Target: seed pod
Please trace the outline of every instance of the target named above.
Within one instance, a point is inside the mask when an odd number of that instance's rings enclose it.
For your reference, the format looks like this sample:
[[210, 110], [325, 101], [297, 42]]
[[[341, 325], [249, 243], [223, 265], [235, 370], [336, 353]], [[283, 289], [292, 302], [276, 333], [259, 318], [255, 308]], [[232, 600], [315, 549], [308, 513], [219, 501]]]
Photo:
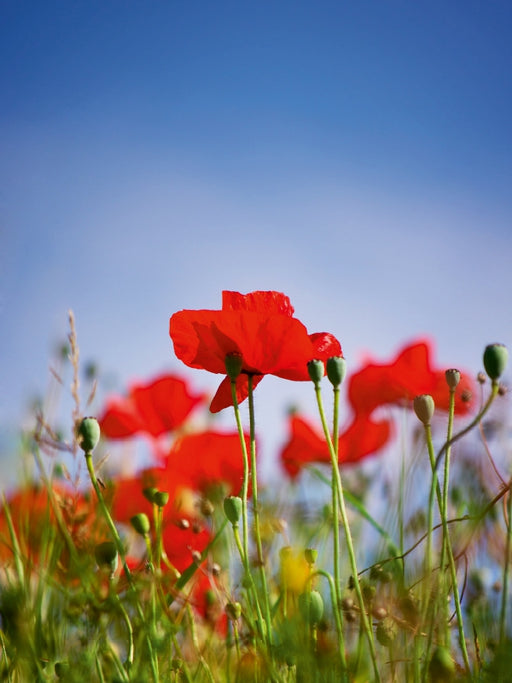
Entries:
[[397, 635], [398, 629], [395, 621], [390, 617], [384, 617], [378, 624], [376, 628], [376, 636], [379, 643], [385, 647], [389, 647], [394, 641]]
[[435, 407], [434, 401], [431, 395], [427, 394], [422, 394], [414, 398], [413, 406], [417, 417], [425, 426], [429, 425], [432, 417], [434, 413]]
[[228, 354], [225, 358], [225, 362], [226, 372], [229, 378], [233, 381], [237, 379], [240, 374], [242, 370], [243, 363], [243, 359], [242, 354], [237, 352], [233, 352]]

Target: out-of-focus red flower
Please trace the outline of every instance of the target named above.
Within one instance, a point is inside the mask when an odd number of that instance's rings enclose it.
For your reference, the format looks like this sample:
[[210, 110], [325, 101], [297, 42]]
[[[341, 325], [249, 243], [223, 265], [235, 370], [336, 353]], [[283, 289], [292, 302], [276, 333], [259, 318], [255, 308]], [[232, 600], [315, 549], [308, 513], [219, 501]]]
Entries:
[[103, 413], [99, 420], [101, 430], [103, 435], [112, 439], [121, 439], [141, 433], [146, 433], [153, 437], [157, 437], [175, 430], [180, 427], [195, 407], [205, 400], [205, 395], [192, 392], [186, 382], [178, 377], [169, 374], [158, 377], [147, 384], [136, 384], [132, 386], [127, 397], [116, 397], [109, 400]]
[[[296, 478], [303, 468], [312, 463], [327, 464], [332, 463], [324, 436], [311, 427], [304, 419], [293, 414], [290, 418], [290, 438], [281, 451], [281, 461], [290, 478]], [[339, 437], [339, 461], [340, 465], [358, 462], [364, 458], [379, 451], [390, 439], [392, 432], [392, 422], [388, 420], [376, 421], [365, 415], [355, 416], [351, 424], [345, 429]]]
[[[278, 292], [268, 291], [257, 291], [244, 295], [237, 292], [223, 291], [222, 310], [185, 310], [177, 312], [171, 317], [169, 329], [177, 357], [190, 367], [207, 370], [214, 373], [226, 375], [225, 360], [229, 354], [242, 355], [242, 371], [236, 383], [237, 397], [239, 403], [248, 396], [248, 376], [252, 375], [254, 388], [267, 373], [286, 379], [301, 381], [309, 379], [307, 364], [312, 359], [326, 360], [330, 357], [341, 355], [341, 346], [333, 335], [326, 333], [308, 334], [306, 327], [293, 315], [294, 310], [287, 296]], [[230, 380], [226, 377], [219, 387], [210, 407], [211, 412], [217, 412], [232, 404]]]
[[[425, 339], [416, 341], [401, 349], [393, 360], [380, 364], [371, 362], [350, 377], [348, 384], [348, 398], [356, 414], [369, 414], [379, 406], [389, 404], [409, 405], [417, 394], [432, 394], [437, 408], [448, 409], [449, 393], [443, 370], [433, 368], [431, 362], [431, 342]], [[461, 381], [456, 390], [456, 414], [465, 414], [471, 410], [472, 404], [470, 398], [474, 391], [473, 383], [468, 374], [461, 372]]]
[[[210, 430], [193, 434], [188, 434], [181, 437], [173, 444], [167, 457], [166, 466], [166, 475], [169, 479], [180, 482], [184, 486], [205, 493], [211, 488], [221, 483], [228, 487], [225, 495], [239, 494], [242, 485], [243, 475], [243, 461], [240, 441], [238, 433], [223, 433], [216, 431]], [[250, 438], [244, 435], [248, 452], [250, 447]]]
[[194, 609], [213, 630], [220, 636], [225, 636], [227, 632], [227, 617], [220, 596], [219, 590], [215, 579], [211, 574], [207, 572], [205, 567], [200, 567], [197, 572], [193, 580], [193, 586], [189, 599]]
[[210, 542], [211, 534], [198, 519], [188, 519], [184, 518], [180, 520], [169, 521], [165, 524], [162, 534], [164, 548], [168, 559], [173, 566], [181, 573], [196, 560], [196, 554], [204, 551]]

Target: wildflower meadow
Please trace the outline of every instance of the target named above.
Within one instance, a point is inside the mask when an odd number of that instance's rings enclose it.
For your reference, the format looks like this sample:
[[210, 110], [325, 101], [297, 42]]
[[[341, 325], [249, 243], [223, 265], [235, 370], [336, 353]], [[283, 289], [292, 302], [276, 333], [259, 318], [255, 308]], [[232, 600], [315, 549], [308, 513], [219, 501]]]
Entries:
[[[181, 310], [169, 316], [169, 343], [180, 372], [155, 375], [99, 400], [93, 369], [82, 367], [74, 318], [71, 313], [65, 355], [72, 380], [65, 382], [56, 370], [53, 379], [69, 397], [70, 414], [63, 416], [51, 409], [51, 398], [34, 409], [30, 426], [21, 433], [19, 483], [3, 493], [0, 514], [0, 680], [12, 683], [52, 681], [108, 683], [276, 683], [512, 681], [512, 660], [510, 438], [505, 384], [508, 349], [499, 342], [475, 350], [475, 371], [437, 365], [431, 339], [398, 340], [394, 358], [370, 360], [355, 368], [343, 356], [343, 342], [328, 332], [311, 332], [296, 316], [288, 296], [275, 291], [224, 292], [220, 310]], [[259, 476], [259, 442], [265, 430], [254, 399], [269, 374], [284, 382], [309, 382], [317, 410], [311, 414], [283, 408], [282, 436], [269, 478]], [[202, 373], [217, 373], [220, 382], [213, 398], [201, 386]], [[218, 427], [216, 414], [230, 415], [232, 428]], [[141, 439], [148, 453], [144, 462], [134, 457]]]

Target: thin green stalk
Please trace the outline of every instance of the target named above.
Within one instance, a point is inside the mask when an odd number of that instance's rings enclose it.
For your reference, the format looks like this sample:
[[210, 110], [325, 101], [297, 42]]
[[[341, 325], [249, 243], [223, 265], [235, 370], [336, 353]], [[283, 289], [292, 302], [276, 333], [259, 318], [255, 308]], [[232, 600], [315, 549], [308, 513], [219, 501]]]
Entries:
[[122, 541], [103, 497], [94, 469], [91, 452], [85, 452], [85, 458], [88, 472], [101, 509], [115, 543], [117, 551], [121, 560], [126, 577], [131, 590], [134, 594], [137, 612], [145, 631], [146, 639], [149, 655], [151, 669], [154, 682], [159, 683], [158, 665], [155, 653], [152, 644], [144, 613], [135, 586], [131, 572], [126, 561], [126, 557]]
[[338, 469], [339, 455], [339, 386], [333, 386], [333, 393], [334, 397], [333, 404], [333, 433], [332, 440], [334, 449], [335, 459], [332, 464], [331, 489], [333, 524], [334, 579], [337, 604], [336, 610], [339, 611], [341, 606], [341, 581], [340, 558], [339, 507], [338, 492], [336, 484], [336, 477], [334, 469]]
[[[471, 676], [471, 670], [465, 638], [463, 618], [457, 580], [457, 574], [453, 552], [449, 535], [447, 517], [444, 508], [441, 490], [437, 483], [436, 492], [444, 536], [446, 540], [446, 547], [450, 569], [451, 579], [459, 636], [460, 646], [466, 669], [468, 675]], [[432, 439], [430, 425], [426, 424], [424, 425], [428, 451], [433, 477], [435, 476], [436, 470], [436, 459]], [[452, 443], [456, 439], [451, 439]]]
[[243, 477], [241, 493], [242, 505], [242, 541], [243, 553], [247, 564], [249, 560], [248, 521], [248, 495], [249, 473], [249, 458], [241, 418], [236, 392], [236, 380], [231, 380], [231, 391], [235, 417], [239, 437], [242, 451], [243, 463]]
[[342, 482], [337, 460], [330, 433], [328, 428], [322, 401], [320, 386], [319, 382], [314, 383], [317, 404], [325, 437], [328, 446], [332, 464], [338, 492], [338, 498], [349, 558], [351, 570], [354, 582], [354, 586], [360, 609], [361, 617], [361, 624], [364, 632], [367, 638], [376, 681], [381, 682], [372, 630], [366, 611], [358, 575], [357, 565], [350, 527], [346, 511]]
[[508, 485], [507, 514], [507, 530], [505, 556], [504, 562], [503, 573], [500, 618], [500, 643], [504, 643], [506, 635], [506, 617], [508, 598], [508, 588], [510, 568], [512, 539], [512, 493], [511, 489], [512, 483], [512, 478]]
[[327, 579], [330, 589], [332, 609], [338, 635], [338, 649], [343, 675], [343, 680], [346, 680], [347, 674], [347, 664], [346, 660], [342, 621], [341, 616], [341, 612], [338, 601], [338, 595], [333, 577], [327, 572], [323, 570], [316, 570], [310, 574], [307, 581], [311, 582], [315, 576], [321, 576]]
[[248, 383], [249, 420], [250, 426], [251, 483], [252, 493], [252, 501], [254, 524], [254, 535], [256, 544], [258, 564], [263, 595], [264, 605], [264, 614], [267, 632], [268, 644], [272, 645], [271, 617], [269, 592], [266, 577], [265, 560], [263, 556], [259, 516], [258, 485], [256, 455], [255, 420], [253, 384], [253, 377], [249, 374]]

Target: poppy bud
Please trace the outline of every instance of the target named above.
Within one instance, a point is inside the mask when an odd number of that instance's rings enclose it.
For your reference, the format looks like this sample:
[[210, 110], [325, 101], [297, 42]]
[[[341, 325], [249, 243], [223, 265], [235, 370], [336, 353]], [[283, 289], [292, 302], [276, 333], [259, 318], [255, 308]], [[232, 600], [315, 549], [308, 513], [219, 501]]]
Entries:
[[458, 385], [460, 381], [460, 372], [456, 369], [451, 368], [451, 369], [446, 370], [445, 375], [446, 381], [450, 390], [454, 391]]
[[429, 425], [435, 409], [435, 404], [433, 399], [431, 395], [427, 394], [421, 394], [423, 395], [415, 396], [413, 404], [415, 413], [418, 418], [425, 426]]
[[243, 359], [242, 354], [236, 352], [226, 354], [225, 361], [226, 372], [229, 378], [233, 381], [237, 379], [240, 374], [242, 370], [243, 363]]
[[232, 496], [225, 498], [223, 505], [225, 514], [227, 518], [233, 526], [237, 526], [242, 513], [242, 508], [243, 506], [241, 498], [236, 496]]
[[498, 379], [503, 373], [507, 364], [508, 356], [508, 351], [506, 346], [502, 344], [492, 344], [485, 347], [483, 358], [484, 367], [490, 379], [494, 381]]
[[300, 612], [304, 620], [313, 625], [317, 624], [322, 618], [324, 610], [324, 605], [322, 596], [318, 591], [313, 590], [311, 591], [300, 594], [298, 598], [298, 604]]
[[308, 362], [307, 367], [309, 376], [312, 381], [317, 386], [321, 381], [324, 375], [324, 365], [323, 361], [316, 359]]
[[318, 556], [318, 551], [312, 548], [309, 548], [305, 549], [304, 554], [306, 561], [310, 566], [314, 565]]
[[85, 453], [91, 453], [98, 444], [100, 437], [100, 429], [98, 421], [93, 417], [86, 417], [81, 420], [77, 430], [77, 437], [79, 445]]
[[446, 648], [438, 646], [432, 655], [429, 665], [429, 672], [431, 681], [435, 683], [447, 682], [453, 680], [455, 676], [455, 664], [449, 652]]
[[132, 525], [136, 532], [142, 536], [148, 536], [150, 529], [150, 524], [148, 516], [144, 513], [139, 513], [131, 517], [130, 521]]
[[111, 541], [106, 541], [95, 546], [95, 558], [99, 567], [108, 567], [112, 573], [116, 570], [118, 562], [118, 553], [115, 544]]
[[165, 491], [154, 490], [153, 498], [153, 502], [160, 508], [165, 507], [169, 500], [169, 493]]
[[231, 621], [235, 621], [239, 619], [242, 613], [242, 606], [238, 601], [233, 603], [228, 603], [225, 608], [225, 611], [228, 617]]
[[154, 503], [155, 502], [154, 498], [156, 493], [158, 493], [158, 489], [154, 487], [145, 487], [142, 492], [144, 496], [150, 503]]
[[339, 386], [343, 381], [346, 374], [346, 363], [345, 359], [341, 356], [333, 356], [328, 359], [326, 363], [326, 367], [327, 373], [328, 378], [335, 388], [339, 387]]

